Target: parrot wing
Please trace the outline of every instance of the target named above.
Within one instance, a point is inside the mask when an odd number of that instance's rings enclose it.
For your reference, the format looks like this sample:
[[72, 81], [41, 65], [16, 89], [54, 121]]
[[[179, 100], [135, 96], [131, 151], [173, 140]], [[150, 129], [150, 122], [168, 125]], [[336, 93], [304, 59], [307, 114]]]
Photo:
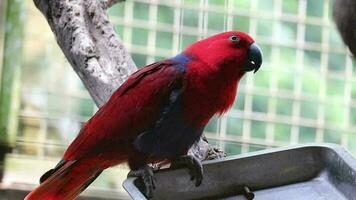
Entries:
[[[132, 74], [128, 80], [120, 87], [114, 93], [110, 99], [84, 126], [77, 137], [68, 148], [63, 158], [65, 160], [73, 160], [100, 155], [104, 161], [113, 159], [120, 160], [125, 160], [132, 150], [134, 139], [140, 134], [153, 127], [161, 115], [169, 101], [172, 92], [178, 85], [182, 85], [184, 74], [181, 64], [177, 64], [176, 60], [165, 60], [147, 66]], [[109, 167], [113, 163], [107, 163]]]

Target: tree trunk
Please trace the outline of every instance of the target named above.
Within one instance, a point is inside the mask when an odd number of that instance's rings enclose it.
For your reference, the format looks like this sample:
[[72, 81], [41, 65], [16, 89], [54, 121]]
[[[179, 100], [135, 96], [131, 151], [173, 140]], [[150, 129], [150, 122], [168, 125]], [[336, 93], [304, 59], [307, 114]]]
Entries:
[[[108, 19], [106, 9], [118, 2], [123, 0], [74, 0], [70, 1], [60, 0], [34, 0], [37, 7], [45, 16], [49, 24], [57, 39], [58, 44], [73, 68], [81, 79], [98, 107], [103, 106], [110, 96], [128, 77], [133, 72], [138, 70], [131, 57], [123, 45]], [[189, 152], [202, 160], [224, 157], [226, 153], [208, 144], [202, 137], [199, 142], [192, 147]]]

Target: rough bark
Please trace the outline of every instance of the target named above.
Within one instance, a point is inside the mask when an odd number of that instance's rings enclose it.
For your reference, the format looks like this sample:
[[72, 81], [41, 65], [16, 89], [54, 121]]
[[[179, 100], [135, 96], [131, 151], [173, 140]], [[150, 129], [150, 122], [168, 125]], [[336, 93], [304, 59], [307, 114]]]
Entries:
[[[137, 69], [131, 57], [115, 32], [112, 25], [109, 21], [106, 9], [118, 2], [123, 0], [34, 0], [36, 6], [44, 15], [57, 39], [58, 44], [73, 68], [81, 79], [98, 107], [102, 106], [106, 102], [110, 96], [128, 77], [133, 72]], [[224, 157], [225, 153], [215, 147], [210, 146], [202, 137], [199, 142], [192, 147], [189, 152], [202, 160]]]
[[99, 107], [104, 104], [117, 87], [125, 81], [128, 75], [137, 69], [131, 58], [115, 33], [113, 27], [109, 22], [105, 9], [110, 5], [112, 5], [113, 1], [96, 1], [74, 0], [70, 1], [58, 0], [35, 0], [35, 4], [42, 12], [45, 16], [52, 30], [56, 36], [57, 42], [70, 63], [87, 88], [91, 96]]
[[341, 35], [346, 45], [347, 45], [354, 56], [356, 59], [356, 1], [354, 0], [335, 0], [333, 10], [333, 14], [334, 20]]

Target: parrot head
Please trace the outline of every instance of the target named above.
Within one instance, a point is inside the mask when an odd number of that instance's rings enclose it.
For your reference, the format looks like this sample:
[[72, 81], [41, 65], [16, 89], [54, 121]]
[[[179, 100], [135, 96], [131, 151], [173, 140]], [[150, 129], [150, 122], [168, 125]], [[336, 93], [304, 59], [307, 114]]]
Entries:
[[231, 68], [235, 69], [239, 72], [247, 72], [252, 71], [257, 72], [260, 67], [262, 63], [262, 51], [254, 41], [248, 34], [242, 32], [236, 31], [229, 31], [212, 36], [194, 43], [187, 47], [185, 51], [193, 55], [202, 61], [206, 63], [210, 67], [219, 69], [224, 68]]

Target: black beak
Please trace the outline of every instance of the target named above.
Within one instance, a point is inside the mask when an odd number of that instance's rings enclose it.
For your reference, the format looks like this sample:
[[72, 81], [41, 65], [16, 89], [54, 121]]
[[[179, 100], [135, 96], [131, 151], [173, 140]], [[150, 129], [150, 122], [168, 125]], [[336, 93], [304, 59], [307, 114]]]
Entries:
[[244, 71], [247, 72], [252, 71], [253, 71], [253, 69], [255, 74], [259, 69], [262, 63], [262, 52], [260, 48], [257, 44], [253, 43], [250, 47], [248, 53], [248, 59], [246, 63], [243, 68]]

